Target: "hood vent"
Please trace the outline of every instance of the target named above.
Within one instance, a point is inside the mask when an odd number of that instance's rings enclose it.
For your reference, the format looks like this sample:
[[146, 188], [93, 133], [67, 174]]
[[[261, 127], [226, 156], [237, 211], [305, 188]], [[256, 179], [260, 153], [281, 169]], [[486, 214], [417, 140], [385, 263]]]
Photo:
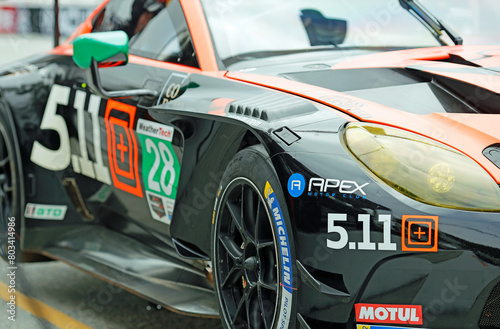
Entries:
[[228, 112], [269, 122], [294, 116], [298, 116], [313, 113], [319, 111], [314, 104], [306, 100], [288, 95], [274, 94], [269, 93], [265, 95], [231, 103], [229, 106]]

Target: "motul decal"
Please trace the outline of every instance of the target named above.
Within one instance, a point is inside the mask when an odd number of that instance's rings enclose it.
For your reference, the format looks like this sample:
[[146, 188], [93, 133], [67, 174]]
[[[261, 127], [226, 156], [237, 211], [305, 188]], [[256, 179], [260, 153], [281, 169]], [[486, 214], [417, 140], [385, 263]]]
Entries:
[[423, 324], [422, 311], [422, 306], [418, 305], [392, 305], [370, 304], [355, 304], [356, 316], [356, 322], [392, 324], [400, 324], [421, 325]]
[[113, 182], [114, 186], [122, 190], [142, 198], [143, 194], [142, 188], [140, 182], [138, 169], [138, 150], [133, 128], [136, 111], [136, 107], [118, 102], [110, 99], [107, 104], [105, 118], [107, 133], [108, 154]]

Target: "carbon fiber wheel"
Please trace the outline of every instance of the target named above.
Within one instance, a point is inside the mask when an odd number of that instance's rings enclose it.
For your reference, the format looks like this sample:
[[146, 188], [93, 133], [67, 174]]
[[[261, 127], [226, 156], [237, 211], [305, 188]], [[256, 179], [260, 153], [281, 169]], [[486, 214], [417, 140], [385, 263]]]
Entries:
[[267, 176], [271, 173], [272, 183], [276, 181], [270, 166], [255, 150], [246, 150], [234, 158], [224, 176], [217, 204], [212, 235], [212, 251], [214, 274], [214, 282], [223, 323], [226, 328], [235, 328], [268, 329], [281, 327], [292, 328], [290, 320], [292, 313], [292, 287], [284, 288], [287, 284], [291, 284], [291, 267], [283, 264], [290, 265], [290, 249], [288, 235], [281, 237], [286, 230], [281, 209]]

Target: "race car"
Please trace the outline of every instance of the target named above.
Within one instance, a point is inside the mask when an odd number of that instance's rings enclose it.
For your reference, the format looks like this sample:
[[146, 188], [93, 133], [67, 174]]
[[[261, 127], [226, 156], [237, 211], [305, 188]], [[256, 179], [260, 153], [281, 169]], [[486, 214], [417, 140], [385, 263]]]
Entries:
[[105, 0], [65, 43], [44, 54], [3, 67], [0, 71], [1, 233], [2, 254], [9, 264], [52, 259], [63, 261], [179, 313], [220, 318], [224, 328], [434, 328], [500, 328], [500, 46], [464, 46], [462, 38], [415, 0], [388, 1], [265, 0]]

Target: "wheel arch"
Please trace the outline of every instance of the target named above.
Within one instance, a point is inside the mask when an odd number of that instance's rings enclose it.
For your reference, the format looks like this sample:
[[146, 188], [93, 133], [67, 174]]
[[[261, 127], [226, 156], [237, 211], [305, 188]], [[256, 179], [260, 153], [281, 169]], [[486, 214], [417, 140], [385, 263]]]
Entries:
[[[264, 131], [257, 130], [238, 121], [232, 122], [218, 122], [222, 125], [211, 144], [219, 146], [219, 151], [224, 154], [211, 163], [199, 163], [195, 171], [201, 171], [198, 166], [202, 165], [204, 174], [203, 181], [191, 176], [186, 189], [196, 194], [190, 198], [182, 198], [176, 208], [176, 212], [173, 217], [170, 229], [171, 235], [175, 242], [179, 254], [185, 258], [210, 259], [210, 233], [213, 216], [213, 210], [222, 177], [229, 163], [238, 152], [250, 147], [260, 147], [270, 159], [270, 149], [268, 145], [273, 142]], [[227, 144], [227, 139], [231, 141], [230, 145]]]

